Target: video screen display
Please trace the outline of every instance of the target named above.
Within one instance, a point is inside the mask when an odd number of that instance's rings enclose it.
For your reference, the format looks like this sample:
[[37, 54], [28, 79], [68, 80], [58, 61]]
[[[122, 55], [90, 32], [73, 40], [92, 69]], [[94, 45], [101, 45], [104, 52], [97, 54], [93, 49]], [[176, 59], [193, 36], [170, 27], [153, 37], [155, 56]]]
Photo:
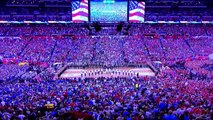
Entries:
[[91, 12], [90, 10], [91, 17], [90, 15], [91, 21], [93, 21], [108, 22], [127, 21], [127, 0], [90, 0], [90, 6]]

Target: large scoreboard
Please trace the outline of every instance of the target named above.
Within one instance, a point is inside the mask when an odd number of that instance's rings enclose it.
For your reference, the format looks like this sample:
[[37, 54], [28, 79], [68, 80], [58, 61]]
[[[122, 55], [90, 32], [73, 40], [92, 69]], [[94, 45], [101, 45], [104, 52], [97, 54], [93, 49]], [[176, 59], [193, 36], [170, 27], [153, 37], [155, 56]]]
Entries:
[[72, 10], [72, 21], [75, 22], [86, 22], [91, 21], [91, 22], [95, 21], [102, 22], [118, 22], [122, 21], [127, 22], [144, 22], [145, 8], [145, 2], [144, 2], [140, 0], [72, 0], [71, 4]]
[[91, 16], [91, 21], [95, 21], [108, 22], [125, 21], [127, 21], [127, 1], [123, 0], [124, 1], [105, 0], [91, 0], [90, 5], [91, 3], [90, 9], [91, 7], [90, 18]]

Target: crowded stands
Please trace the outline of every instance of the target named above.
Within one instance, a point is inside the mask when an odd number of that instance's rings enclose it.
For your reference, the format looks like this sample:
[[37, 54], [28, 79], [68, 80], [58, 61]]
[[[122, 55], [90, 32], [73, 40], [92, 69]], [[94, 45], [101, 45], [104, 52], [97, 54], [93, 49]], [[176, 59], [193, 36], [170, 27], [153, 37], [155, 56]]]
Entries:
[[[211, 32], [212, 26], [196, 25], [144, 25], [133, 27], [129, 30], [129, 35], [120, 35], [117, 33], [111, 36], [105, 36], [109, 33], [113, 33], [112, 29], [102, 31], [98, 32], [93, 35], [89, 35], [88, 30], [83, 27], [76, 28], [71, 26], [59, 26], [55, 25], [33, 26], [29, 25], [25, 27], [19, 26], [7, 25], [1, 27], [1, 43], [0, 47], [3, 64], [0, 65], [1, 69], [1, 82], [6, 85], [0, 89], [1, 110], [0, 114], [3, 119], [34, 119], [38, 118], [45, 119], [59, 119], [64, 118], [75, 119], [79, 118], [90, 119], [166, 119], [211, 119], [212, 115], [212, 100], [213, 96], [212, 89], [212, 71], [201, 67], [212, 63], [208, 62], [193, 62], [197, 55], [204, 57], [210, 54], [213, 50]], [[92, 64], [99, 63], [99, 65], [123, 65], [131, 63], [143, 64], [147, 61], [161, 61], [164, 67], [156, 77], [132, 78], [104, 78], [92, 79], [94, 78], [63, 80], [53, 80], [55, 72], [61, 68], [54, 69], [53, 63], [60, 62], [71, 62], [75, 64]], [[181, 67], [177, 67], [179, 61], [186, 62]], [[72, 33], [73, 29], [81, 31], [77, 34]], [[41, 66], [46, 62], [49, 66]], [[6, 62], [4, 59], [11, 60]], [[194, 27], [198, 29], [193, 30]], [[43, 64], [36, 64], [39, 62]]]
[[[213, 26], [211, 22], [213, 19], [213, 10], [207, 2], [201, 2], [198, 0], [146, 0], [146, 6], [145, 23], [139, 23], [117, 22], [113, 23], [97, 22], [92, 22], [72, 23], [71, 0], [8, 0], [0, 3], [0, 86], [0, 120], [113, 120], [213, 120]], [[133, 69], [144, 68], [143, 71], [153, 73], [152, 76], [139, 76], [138, 72], [129, 71], [125, 72], [122, 68]], [[178, 21], [180, 22], [169, 24], [164, 22], [167, 21]], [[192, 21], [203, 21], [192, 25]], [[66, 77], [67, 74], [71, 74], [72, 78]], [[182, 24], [180, 21], [190, 21]], [[116, 17], [112, 16], [112, 20], [117, 19]], [[69, 72], [72, 67], [75, 71]], [[163, 23], [156, 22], [154, 21], [163, 21]], [[63, 23], [60, 21], [71, 21]], [[151, 23], [146, 23], [146, 21], [151, 21]], [[111, 73], [116, 74], [116, 76], [111, 75]]]

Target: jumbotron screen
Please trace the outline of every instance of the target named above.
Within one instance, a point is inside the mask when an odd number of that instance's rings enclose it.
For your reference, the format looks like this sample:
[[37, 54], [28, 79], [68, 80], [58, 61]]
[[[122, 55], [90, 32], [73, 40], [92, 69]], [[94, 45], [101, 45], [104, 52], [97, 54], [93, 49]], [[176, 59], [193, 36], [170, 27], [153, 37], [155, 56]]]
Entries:
[[90, 15], [91, 21], [109, 22], [123, 21], [127, 21], [127, 0], [91, 0], [90, 5], [91, 5], [90, 8], [91, 8]]

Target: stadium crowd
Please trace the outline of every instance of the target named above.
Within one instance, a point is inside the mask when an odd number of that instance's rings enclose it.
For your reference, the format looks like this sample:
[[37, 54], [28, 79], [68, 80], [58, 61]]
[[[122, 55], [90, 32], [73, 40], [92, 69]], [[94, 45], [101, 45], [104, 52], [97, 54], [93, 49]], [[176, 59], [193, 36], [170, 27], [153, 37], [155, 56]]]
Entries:
[[[29, 25], [24, 27], [16, 25], [2, 25], [0, 28], [0, 53], [2, 64], [0, 66], [0, 74], [2, 87], [0, 89], [0, 117], [3, 119], [46, 119], [78, 119], [78, 118], [103, 120], [104, 119], [125, 119], [129, 120], [152, 119], [178, 120], [203, 119], [211, 120], [213, 113], [212, 101], [213, 97], [213, 84], [212, 79], [204, 78], [202, 79], [191, 77], [186, 64], [182, 66], [184, 70], [174, 69], [171, 66], [171, 73], [166, 67], [182, 62], [189, 58], [196, 59], [196, 56], [208, 56], [213, 51], [212, 26], [204, 25], [143, 25], [135, 27], [133, 25], [129, 30], [129, 35], [122, 35], [114, 30], [106, 28], [102, 31], [89, 35], [89, 31], [83, 27], [56, 25], [49, 25], [33, 26]], [[161, 61], [166, 70], [162, 70], [156, 77], [150, 78], [146, 77], [142, 78], [101, 78], [95, 79], [89, 78], [83, 79], [59, 80], [53, 80], [54, 69], [52, 69], [54, 63], [61, 62], [65, 63], [70, 62], [78, 64], [84, 64], [115, 65], [119, 64], [124, 65], [130, 63], [143, 64], [147, 61]], [[20, 61], [43, 62], [49, 63], [49, 68], [36, 66], [30, 64], [20, 65]], [[13, 59], [5, 63], [4, 59]], [[201, 64], [194, 62], [195, 66]], [[108, 33], [114, 33], [109, 36]], [[15, 80], [13, 78], [20, 78]], [[14, 80], [11, 82], [7, 81]]]
[[104, 119], [131, 119], [135, 120], [150, 119], [176, 120], [181, 119], [185, 120], [196, 119], [204, 119], [208, 120], [212, 119], [212, 99], [213, 95], [212, 90], [212, 81], [205, 80], [201, 81], [197, 80], [188, 80], [186, 79], [178, 80], [174, 78], [165, 77], [156, 78], [112, 78], [86, 79], [66, 80], [44, 81], [39, 83], [29, 82], [19, 83], [21, 82], [15, 82], [3, 86], [0, 90], [1, 110], [0, 115], [2, 119], [34, 119], [38, 118], [45, 119], [79, 119], [77, 118], [86, 119], [95, 119], [99, 120]]

